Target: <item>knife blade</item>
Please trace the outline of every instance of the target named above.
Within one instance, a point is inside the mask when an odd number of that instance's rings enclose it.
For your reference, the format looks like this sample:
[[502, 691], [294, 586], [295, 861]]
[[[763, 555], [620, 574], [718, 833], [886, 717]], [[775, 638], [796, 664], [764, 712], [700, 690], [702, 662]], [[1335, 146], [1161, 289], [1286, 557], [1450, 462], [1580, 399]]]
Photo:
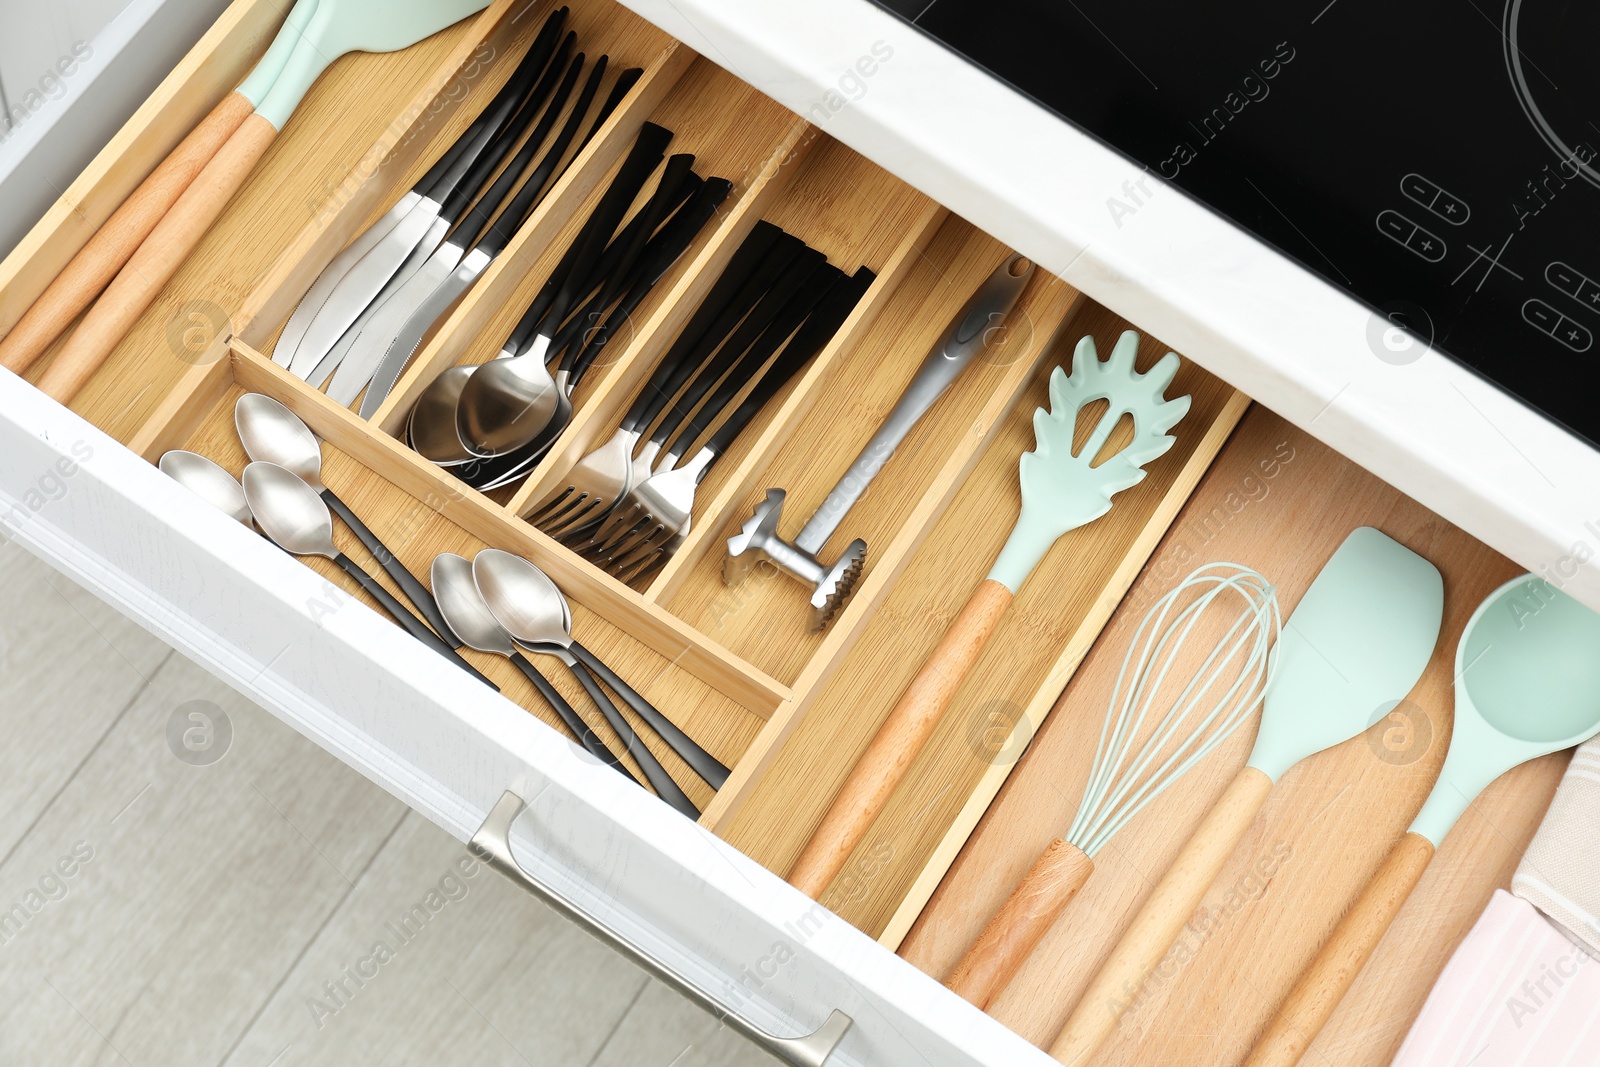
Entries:
[[337, 369], [355, 341], [375, 314], [416, 274], [435, 252], [447, 233], [449, 224], [444, 219], [436, 219], [421, 242], [374, 300], [369, 304], [304, 380], [314, 388], [320, 389]]
[[387, 351], [414, 314], [444, 282], [449, 279], [466, 251], [452, 241], [446, 241], [410, 279], [378, 309], [340, 363], [327, 392], [328, 396], [344, 407], [352, 403], [371, 379]]
[[360, 417], [370, 419], [393, 388], [428, 331], [459, 297], [466, 292], [494, 258], [479, 248], [469, 252], [446, 281], [435, 289], [407, 321], [386, 353], [367, 390], [359, 411]]
[[276, 364], [287, 368], [309, 326], [344, 276], [375, 246], [404, 219], [422, 197], [413, 189], [407, 192], [380, 220], [361, 234], [333, 259], [317, 278], [297, 306], [274, 346], [272, 357]]

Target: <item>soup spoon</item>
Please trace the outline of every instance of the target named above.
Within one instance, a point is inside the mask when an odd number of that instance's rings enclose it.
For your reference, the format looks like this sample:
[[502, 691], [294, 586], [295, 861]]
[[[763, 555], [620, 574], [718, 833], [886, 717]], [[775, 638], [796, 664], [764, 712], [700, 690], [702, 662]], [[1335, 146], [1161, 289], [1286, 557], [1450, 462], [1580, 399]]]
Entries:
[[357, 537], [422, 614], [426, 621], [451, 648], [459, 647], [461, 643], [445, 621], [429, 591], [331, 489], [321, 482], [322, 453], [320, 441], [305, 423], [282, 403], [264, 394], [246, 393], [235, 404], [235, 426], [244, 448], [252, 460], [264, 460], [288, 469], [304, 480]]
[[1311, 1044], [1393, 921], [1452, 826], [1482, 789], [1503, 773], [1531, 759], [1580, 744], [1600, 731], [1600, 615], [1538, 578], [1525, 574], [1499, 587], [1477, 608], [1465, 627], [1455, 659], [1455, 716], [1449, 748], [1440, 776], [1415, 820], [1301, 977], [1246, 1061], [1250, 1067], [1295, 1064]]
[[253, 527], [253, 515], [240, 483], [225, 469], [208, 458], [186, 450], [171, 450], [161, 455], [158, 465], [160, 470], [216, 508], [248, 527]]
[[332, 539], [332, 516], [316, 490], [290, 469], [268, 461], [254, 461], [245, 467], [242, 480], [245, 498], [263, 532], [282, 548], [294, 555], [317, 555], [330, 559], [372, 596], [410, 634], [490, 686], [495, 686], [350, 558], [338, 550]]
[[480, 651], [506, 657], [522, 672], [551, 706], [584, 748], [592, 755], [630, 778], [632, 774], [594, 733], [559, 692], [516, 647], [510, 636], [489, 611], [474, 583], [471, 561], [455, 553], [440, 553], [431, 565], [431, 584], [440, 607], [453, 629], [468, 646]]

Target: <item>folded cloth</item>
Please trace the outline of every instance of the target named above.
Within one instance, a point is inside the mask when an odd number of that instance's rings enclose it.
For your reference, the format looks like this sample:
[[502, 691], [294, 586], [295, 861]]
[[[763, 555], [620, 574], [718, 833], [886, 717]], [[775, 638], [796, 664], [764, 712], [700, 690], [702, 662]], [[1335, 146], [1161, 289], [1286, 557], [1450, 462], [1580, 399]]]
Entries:
[[1393, 1063], [1397, 1067], [1590, 1067], [1600, 1062], [1600, 962], [1526, 901], [1497, 889], [1490, 903], [1444, 969]]
[[1600, 955], [1600, 737], [1578, 747], [1547, 812], [1512, 880], [1512, 890], [1561, 924]]

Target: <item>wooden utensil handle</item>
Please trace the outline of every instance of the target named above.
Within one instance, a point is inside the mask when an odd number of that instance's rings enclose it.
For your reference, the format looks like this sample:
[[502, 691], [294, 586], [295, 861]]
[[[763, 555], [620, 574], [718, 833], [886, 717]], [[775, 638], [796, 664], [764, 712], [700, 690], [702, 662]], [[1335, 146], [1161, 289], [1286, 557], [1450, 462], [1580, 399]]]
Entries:
[[1046, 849], [946, 979], [945, 985], [983, 1010], [1001, 993], [1026, 959], [1094, 870], [1093, 860], [1069, 841], [1057, 839]]
[[68, 403], [104, 361], [208, 231], [275, 138], [277, 130], [265, 119], [253, 114], [243, 122], [149, 234], [49, 364], [37, 386], [61, 403]]
[[1052, 1049], [1052, 1055], [1066, 1064], [1086, 1063], [1114, 1031], [1125, 1011], [1138, 999], [1146, 979], [1158, 967], [1255, 818], [1272, 786], [1269, 776], [1248, 765], [1242, 768], [1177, 856], [1083, 994]]
[[19, 374], [27, 370], [62, 332], [110, 282], [211, 159], [255, 109], [239, 92], [231, 92], [188, 134], [92, 236], [0, 342], [0, 364]]
[[1434, 845], [1422, 835], [1408, 832], [1393, 849], [1369, 885], [1344, 916], [1309, 967], [1303, 973], [1245, 1062], [1247, 1067], [1291, 1066], [1298, 1062], [1324, 1026], [1405, 903], [1434, 854]]
[[1014, 596], [1002, 583], [987, 579], [981, 583], [874, 737], [789, 875], [790, 883], [816, 900], [841, 869], [915, 759], [995, 629]]

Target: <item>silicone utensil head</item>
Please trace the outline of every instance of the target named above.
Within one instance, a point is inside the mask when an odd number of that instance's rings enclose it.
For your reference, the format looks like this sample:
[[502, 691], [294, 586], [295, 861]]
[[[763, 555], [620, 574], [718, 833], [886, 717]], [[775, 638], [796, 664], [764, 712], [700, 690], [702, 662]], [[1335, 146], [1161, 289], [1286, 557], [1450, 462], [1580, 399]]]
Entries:
[[[1084, 336], [1076, 347], [1070, 377], [1058, 367], [1052, 371], [1049, 386], [1050, 407], [1036, 409], [1033, 422], [1037, 446], [1020, 459], [1022, 511], [1015, 529], [988, 577], [1016, 592], [1057, 538], [1109, 512], [1113, 495], [1143, 480], [1143, 466], [1167, 452], [1176, 440], [1167, 433], [1189, 410], [1189, 396], [1166, 400], [1164, 392], [1181, 366], [1177, 355], [1169, 352], [1143, 375], [1135, 369], [1139, 337], [1133, 330], [1123, 332], [1106, 361], [1099, 360], [1092, 336]], [[1073, 443], [1080, 410], [1101, 398], [1110, 405], [1080, 451], [1074, 455]], [[1130, 442], [1098, 466], [1094, 462], [1123, 414], [1130, 415], [1135, 427]]]
[[1353, 531], [1323, 567], [1286, 622], [1277, 649], [1276, 670], [1267, 691], [1261, 724], [1249, 763], [1275, 780], [1299, 760], [1363, 733], [1378, 716], [1401, 701], [1420, 678], [1436, 646], [1442, 620], [1443, 588], [1439, 572], [1430, 562], [1374, 529], [1364, 526]]
[[1600, 731], [1600, 615], [1538, 578], [1525, 574], [1501, 586], [1480, 605], [1467, 624], [1457, 648], [1454, 723], [1449, 752], [1437, 783], [1411, 829], [1438, 845], [1474, 797], [1500, 774], [1530, 759], [1577, 745]]
[[256, 112], [280, 130], [317, 77], [338, 58], [351, 51], [388, 52], [407, 47], [488, 6], [488, 0], [321, 0], [276, 80], [260, 102]]

